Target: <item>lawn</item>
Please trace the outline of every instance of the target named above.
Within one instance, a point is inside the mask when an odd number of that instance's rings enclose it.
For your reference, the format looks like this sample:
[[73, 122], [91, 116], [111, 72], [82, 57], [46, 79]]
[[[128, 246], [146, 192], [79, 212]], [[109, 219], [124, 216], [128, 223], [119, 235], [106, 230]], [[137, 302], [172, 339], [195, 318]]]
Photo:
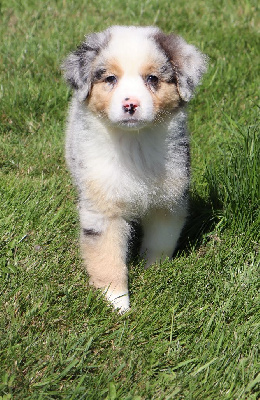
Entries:
[[[199, 0], [181, 1], [151, 0], [141, 1], [97, 0], [85, 1], [51, 0], [44, 2], [33, 0], [1, 0], [0, 5], [0, 164], [1, 250], [0, 267], [0, 400], [19, 399], [149, 400], [184, 399], [195, 400], [258, 399], [260, 395], [259, 354], [259, 162], [260, 157], [258, 100], [259, 76], [259, 10], [256, 0]], [[99, 293], [88, 287], [88, 279], [82, 265], [78, 247], [78, 218], [76, 206], [76, 194], [64, 161], [64, 129], [68, 104], [71, 94], [61, 76], [60, 65], [64, 58], [89, 32], [101, 30], [113, 24], [157, 25], [166, 32], [175, 31], [210, 56], [209, 70], [190, 105], [192, 174], [190, 215], [174, 259], [144, 270], [142, 259], [134, 260], [129, 264], [129, 281], [132, 309], [124, 315], [119, 315], [108, 306]]]

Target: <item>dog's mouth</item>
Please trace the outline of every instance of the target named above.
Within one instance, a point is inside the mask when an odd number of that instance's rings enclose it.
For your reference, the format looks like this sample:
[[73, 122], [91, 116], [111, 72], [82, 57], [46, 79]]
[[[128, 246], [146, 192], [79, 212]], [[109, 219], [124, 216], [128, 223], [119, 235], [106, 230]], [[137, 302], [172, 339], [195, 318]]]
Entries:
[[135, 125], [143, 122], [142, 120], [136, 119], [124, 119], [120, 121], [120, 123], [130, 125]]
[[127, 119], [123, 119], [119, 121], [118, 120], [118, 125], [124, 128], [133, 129], [139, 129], [146, 125], [147, 123], [147, 121], [141, 119], [133, 118], [125, 118]]

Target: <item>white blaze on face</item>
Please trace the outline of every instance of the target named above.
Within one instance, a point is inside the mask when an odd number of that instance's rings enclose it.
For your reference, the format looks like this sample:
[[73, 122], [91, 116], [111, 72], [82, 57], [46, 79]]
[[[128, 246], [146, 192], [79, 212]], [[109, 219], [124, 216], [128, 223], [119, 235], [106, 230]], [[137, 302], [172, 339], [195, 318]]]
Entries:
[[[125, 73], [121, 79], [118, 86], [114, 91], [112, 96], [108, 115], [110, 120], [115, 123], [120, 122], [131, 124], [131, 120], [134, 125], [137, 121], [144, 122], [148, 122], [154, 120], [154, 110], [152, 97], [149, 91], [146, 87], [142, 78], [137, 74], [132, 76]], [[128, 112], [125, 111], [124, 104], [127, 103], [127, 99], [129, 99], [129, 104], [138, 104], [135, 111], [132, 115]]]

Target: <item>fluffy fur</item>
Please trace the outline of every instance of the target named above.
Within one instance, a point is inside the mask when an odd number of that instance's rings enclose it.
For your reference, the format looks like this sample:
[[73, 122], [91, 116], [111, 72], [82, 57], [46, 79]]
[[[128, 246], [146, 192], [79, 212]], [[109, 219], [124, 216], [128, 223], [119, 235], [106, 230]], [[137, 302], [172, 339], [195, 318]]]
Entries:
[[68, 56], [63, 65], [65, 78], [74, 90], [69, 113], [66, 144], [66, 159], [79, 193], [79, 209], [81, 229], [81, 246], [83, 258], [92, 284], [104, 290], [108, 299], [122, 312], [129, 308], [126, 259], [128, 244], [131, 234], [131, 221], [140, 221], [143, 231], [142, 254], [146, 257], [148, 265], [173, 254], [187, 215], [187, 195], [189, 184], [189, 143], [186, 125], [186, 106], [206, 69], [206, 57], [193, 46], [188, 44], [180, 36], [163, 34], [157, 27], [136, 27], [114, 26], [102, 32], [89, 35], [77, 50]]

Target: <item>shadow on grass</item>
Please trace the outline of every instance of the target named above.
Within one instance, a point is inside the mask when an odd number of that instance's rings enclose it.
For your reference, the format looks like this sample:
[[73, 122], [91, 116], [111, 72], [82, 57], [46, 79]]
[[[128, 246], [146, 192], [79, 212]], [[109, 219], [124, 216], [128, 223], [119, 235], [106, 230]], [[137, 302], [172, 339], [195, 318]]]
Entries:
[[205, 241], [205, 237], [207, 237], [214, 229], [219, 220], [219, 211], [222, 207], [222, 205], [218, 198], [216, 191], [212, 188], [207, 200], [203, 199], [202, 197], [197, 194], [192, 195], [190, 199], [189, 214], [188, 218], [180, 237], [177, 248], [175, 253], [180, 251], [183, 252], [190, 252], [191, 247], [196, 249], [200, 247]]
[[257, 243], [259, 236], [259, 195], [260, 191], [259, 178], [260, 141], [259, 130], [259, 123], [248, 126], [238, 127], [234, 132], [234, 139], [223, 154], [222, 162], [218, 165], [208, 164], [204, 176], [207, 186], [207, 201], [203, 200], [196, 192], [191, 193], [190, 206], [190, 215], [179, 242], [179, 246], [178, 250], [186, 251], [187, 249], [199, 247], [206, 238], [208, 234], [214, 230], [217, 224], [221, 221], [222, 226], [228, 227], [236, 234], [240, 233], [251, 232]]
[[[214, 185], [210, 185], [210, 192], [206, 201], [196, 193], [191, 194], [189, 205], [189, 214], [185, 225], [179, 239], [177, 248], [174, 254], [174, 256], [179, 252], [189, 253], [193, 249], [198, 249], [206, 241], [210, 239], [210, 234], [214, 229], [214, 228], [219, 221], [219, 217], [220, 211], [223, 206], [219, 200], [217, 192], [214, 188]], [[142, 241], [142, 229], [139, 223], [133, 222], [132, 225], [132, 236], [129, 245], [128, 258], [128, 262], [134, 264], [138, 263], [143, 259], [139, 253]]]

